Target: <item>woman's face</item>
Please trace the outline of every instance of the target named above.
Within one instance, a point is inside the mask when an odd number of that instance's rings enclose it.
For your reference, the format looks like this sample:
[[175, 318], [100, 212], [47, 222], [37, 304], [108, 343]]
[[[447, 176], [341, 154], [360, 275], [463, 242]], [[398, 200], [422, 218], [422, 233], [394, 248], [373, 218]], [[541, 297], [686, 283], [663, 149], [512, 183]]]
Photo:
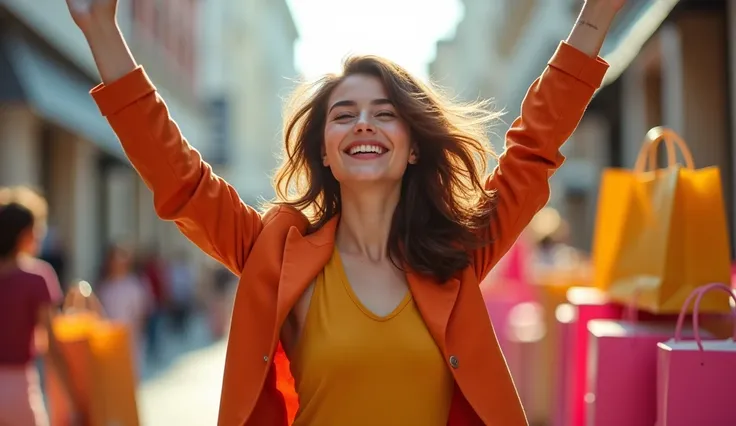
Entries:
[[328, 101], [326, 123], [324, 131], [323, 164], [330, 169], [337, 180], [343, 184], [353, 182], [379, 182], [400, 181], [408, 164], [416, 162], [417, 157], [410, 138], [409, 128], [389, 100], [384, 87], [378, 78], [365, 75], [351, 75], [344, 79], [333, 91]]
[[111, 275], [116, 276], [124, 275], [128, 273], [130, 269], [132, 260], [130, 254], [126, 251], [122, 249], [115, 249], [110, 258], [109, 270]]

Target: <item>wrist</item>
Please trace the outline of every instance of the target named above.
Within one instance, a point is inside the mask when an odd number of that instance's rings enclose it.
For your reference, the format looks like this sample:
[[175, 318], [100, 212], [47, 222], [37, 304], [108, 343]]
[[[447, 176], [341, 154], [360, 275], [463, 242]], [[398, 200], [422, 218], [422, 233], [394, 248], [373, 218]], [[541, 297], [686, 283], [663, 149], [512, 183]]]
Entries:
[[577, 22], [578, 25], [591, 25], [599, 28], [600, 29], [607, 29], [611, 24], [619, 11], [617, 7], [612, 6], [609, 2], [594, 2], [586, 1], [578, 17]]
[[93, 23], [87, 26], [83, 29], [83, 33], [89, 45], [96, 44], [103, 44], [111, 42], [109, 41], [114, 41], [122, 37], [122, 34], [116, 22], [111, 23]]

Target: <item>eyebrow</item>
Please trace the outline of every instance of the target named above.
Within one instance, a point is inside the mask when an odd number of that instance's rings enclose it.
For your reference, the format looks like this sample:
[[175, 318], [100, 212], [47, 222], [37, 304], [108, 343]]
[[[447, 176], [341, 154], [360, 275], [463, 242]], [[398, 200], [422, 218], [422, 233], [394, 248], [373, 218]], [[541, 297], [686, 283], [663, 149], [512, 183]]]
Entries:
[[[358, 104], [354, 101], [350, 100], [343, 100], [335, 102], [329, 109], [328, 113], [332, 111], [335, 107], [351, 106], [355, 106]], [[370, 104], [373, 105], [394, 105], [389, 99], [383, 98], [379, 98], [371, 101]]]

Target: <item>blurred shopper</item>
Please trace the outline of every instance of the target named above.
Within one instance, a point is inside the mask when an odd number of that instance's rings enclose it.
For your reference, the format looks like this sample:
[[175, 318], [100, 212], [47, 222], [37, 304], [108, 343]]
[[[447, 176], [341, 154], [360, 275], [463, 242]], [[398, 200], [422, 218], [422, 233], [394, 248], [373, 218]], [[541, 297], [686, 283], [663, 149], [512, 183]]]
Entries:
[[[561, 146], [573, 133], [608, 66], [597, 56], [608, 29], [625, 0], [588, 0], [566, 43], [562, 43], [522, 103], [521, 114], [507, 134], [505, 150], [494, 173], [485, 176], [490, 145], [486, 124], [499, 117], [482, 104], [457, 106], [395, 63], [372, 55], [346, 59], [341, 75], [329, 75], [296, 91], [285, 122], [285, 160], [276, 175], [276, 200], [264, 216], [245, 204], [239, 196], [186, 141], [146, 73], [132, 57], [116, 21], [117, 0], [81, 2], [68, 0], [73, 18], [88, 41], [103, 82], [91, 92], [133, 164], [153, 193], [158, 216], [173, 221], [192, 242], [242, 278], [233, 310], [218, 424], [225, 426], [249, 424], [267, 425], [390, 424], [433, 426], [483, 424], [526, 426], [527, 420], [477, 287], [549, 198], [549, 177], [562, 163]], [[354, 17], [368, 31], [383, 31], [379, 23]]]
[[211, 272], [211, 285], [209, 289], [207, 300], [208, 316], [211, 335], [215, 339], [219, 339], [226, 335], [229, 324], [232, 307], [233, 291], [237, 286], [237, 276], [220, 265], [216, 265]]
[[57, 229], [53, 227], [49, 227], [42, 243], [39, 258], [49, 263], [53, 268], [56, 274], [61, 279], [62, 290], [66, 293], [67, 288], [65, 284], [67, 256]]
[[550, 207], [544, 207], [532, 220], [529, 227], [529, 233], [534, 242], [534, 247], [531, 264], [534, 275], [537, 279], [551, 272], [570, 270], [581, 270], [587, 261], [586, 256], [579, 250], [569, 244], [569, 224], [563, 219], [558, 210]]
[[[47, 213], [47, 204], [43, 198], [28, 188], [18, 187], [0, 189], [0, 325], [0, 408], [0, 425], [15, 426], [33, 426], [48, 425], [48, 415], [45, 408], [38, 373], [33, 361], [37, 353], [46, 349], [49, 363], [55, 370], [68, 397], [73, 416], [78, 415], [80, 406], [72, 389], [68, 367], [61, 353], [52, 325], [52, 321], [63, 298], [58, 278], [49, 264], [36, 258], [45, 229]], [[77, 424], [77, 419], [69, 419], [73, 424]]]
[[134, 270], [133, 254], [130, 249], [122, 245], [115, 244], [110, 247], [104, 260], [101, 276], [96, 291], [106, 313], [109, 319], [126, 324], [130, 329], [134, 359], [141, 361], [140, 357], [145, 351], [145, 342], [142, 338], [145, 329], [146, 321], [152, 309], [153, 300], [148, 283]]
[[146, 350], [148, 357], [154, 360], [157, 359], [160, 354], [161, 333], [164, 319], [168, 305], [169, 295], [169, 285], [167, 265], [165, 261], [161, 256], [157, 247], [153, 246], [146, 251], [141, 260], [141, 273], [150, 286], [152, 301], [151, 309], [146, 322]]
[[169, 304], [173, 328], [175, 332], [181, 336], [185, 336], [193, 313], [196, 305], [195, 294], [197, 280], [197, 276], [193, 267], [188, 260], [187, 253], [180, 249], [168, 263], [169, 293]]

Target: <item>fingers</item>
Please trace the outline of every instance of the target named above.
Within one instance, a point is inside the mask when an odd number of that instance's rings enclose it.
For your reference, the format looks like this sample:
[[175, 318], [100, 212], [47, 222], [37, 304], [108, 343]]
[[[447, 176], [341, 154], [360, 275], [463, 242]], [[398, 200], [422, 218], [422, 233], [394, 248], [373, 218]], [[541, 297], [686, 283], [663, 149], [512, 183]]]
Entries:
[[76, 13], [89, 13], [92, 5], [93, 0], [66, 0], [71, 10]]

